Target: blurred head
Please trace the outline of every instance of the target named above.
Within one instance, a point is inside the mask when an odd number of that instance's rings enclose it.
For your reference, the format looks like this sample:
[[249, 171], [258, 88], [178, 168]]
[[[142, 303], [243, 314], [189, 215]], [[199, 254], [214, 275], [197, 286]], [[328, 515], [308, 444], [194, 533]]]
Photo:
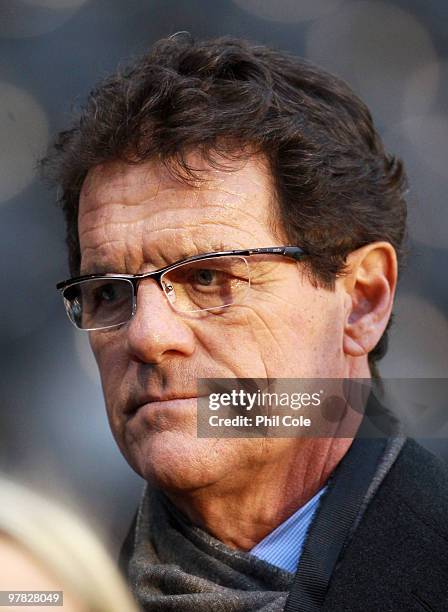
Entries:
[[[168, 486], [189, 488], [203, 485], [266, 460], [265, 452], [255, 440], [209, 441], [195, 438], [195, 382], [198, 377], [316, 378], [367, 377], [375, 373], [375, 361], [384, 353], [398, 271], [402, 262], [405, 231], [404, 173], [400, 161], [386, 154], [367, 108], [342, 81], [295, 57], [241, 41], [228, 39], [196, 43], [187, 38], [176, 37], [158, 42], [148, 55], [100, 85], [92, 94], [80, 120], [71, 130], [63, 133], [45, 164], [62, 186], [62, 202], [67, 221], [71, 274], [106, 272], [139, 273], [154, 270], [182, 258], [211, 251], [297, 244], [309, 254], [303, 262], [262, 258], [253, 263], [249, 299], [221, 312], [189, 316], [175, 311], [152, 279], [140, 285], [135, 318], [119, 328], [89, 333], [100, 371], [110, 423], [118, 444], [131, 465], [145, 477]], [[293, 442], [276, 442], [273, 447], [280, 457]]]
[[0, 508], [0, 562], [2, 569], [0, 580], [2, 590], [53, 591], [63, 591], [64, 610], [72, 612], [121, 612], [125, 610], [133, 611], [137, 608], [121, 577], [98, 540], [78, 517], [21, 485], [4, 478], [0, 478], [2, 501]]

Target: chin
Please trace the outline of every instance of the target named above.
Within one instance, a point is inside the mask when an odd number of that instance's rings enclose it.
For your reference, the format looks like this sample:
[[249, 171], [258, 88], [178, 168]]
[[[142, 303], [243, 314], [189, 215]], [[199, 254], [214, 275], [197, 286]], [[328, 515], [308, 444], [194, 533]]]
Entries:
[[163, 490], [184, 491], [190, 491], [211, 485], [225, 475], [228, 470], [223, 456], [213, 451], [217, 444], [217, 439], [202, 439], [177, 431], [162, 431], [152, 433], [124, 452], [125, 458], [134, 470], [147, 482]]

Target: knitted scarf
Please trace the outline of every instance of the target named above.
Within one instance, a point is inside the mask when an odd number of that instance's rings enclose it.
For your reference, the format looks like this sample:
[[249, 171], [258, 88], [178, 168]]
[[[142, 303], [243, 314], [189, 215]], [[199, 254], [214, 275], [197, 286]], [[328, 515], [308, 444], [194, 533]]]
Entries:
[[248, 553], [230, 549], [212, 536], [187, 521], [166, 498], [163, 494], [147, 486], [139, 510], [135, 527], [133, 551], [127, 565], [127, 571], [132, 591], [143, 609], [152, 612], [163, 611], [184, 612], [247, 612], [254, 611], [273, 612], [283, 609], [294, 574], [276, 567]]

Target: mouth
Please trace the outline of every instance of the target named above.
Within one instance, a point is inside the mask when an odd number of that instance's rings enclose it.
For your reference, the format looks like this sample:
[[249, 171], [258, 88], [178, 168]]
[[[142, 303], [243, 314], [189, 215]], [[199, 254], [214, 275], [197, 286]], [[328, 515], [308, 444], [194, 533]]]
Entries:
[[127, 419], [130, 419], [138, 413], [141, 409], [161, 408], [165, 405], [169, 404], [173, 407], [182, 407], [186, 402], [197, 401], [199, 397], [195, 395], [187, 396], [172, 396], [162, 397], [148, 396], [140, 399], [136, 402], [129, 403], [123, 411]]

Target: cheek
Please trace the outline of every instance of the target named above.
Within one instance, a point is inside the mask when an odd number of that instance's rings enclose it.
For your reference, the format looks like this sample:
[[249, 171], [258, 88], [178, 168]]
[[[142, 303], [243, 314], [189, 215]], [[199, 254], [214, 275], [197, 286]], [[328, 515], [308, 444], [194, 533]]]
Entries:
[[339, 376], [343, 358], [343, 349], [344, 313], [339, 302], [333, 293], [328, 296], [324, 294], [307, 306], [301, 333], [303, 349], [306, 353], [309, 362], [313, 377], [328, 377]]
[[264, 304], [259, 301], [257, 305], [235, 308], [225, 316], [205, 321], [195, 331], [198, 342], [204, 352], [209, 358], [229, 371], [231, 376], [246, 377], [286, 376], [285, 367], [294, 355], [297, 346], [303, 342], [302, 334], [305, 318], [297, 308], [285, 307], [285, 303], [275, 304]]
[[253, 321], [248, 308], [234, 307], [225, 314], [202, 321], [200, 326], [195, 327], [194, 331], [197, 342], [198, 353], [204, 355], [204, 361], [200, 358], [201, 363], [210, 363], [211, 376], [218, 375], [231, 377], [235, 376], [239, 377], [264, 376], [264, 372], [260, 368], [259, 354], [256, 341], [252, 333]]
[[246, 310], [245, 324], [228, 332], [238, 348], [234, 358], [239, 361], [249, 354], [253, 368], [262, 376], [283, 378], [306, 377], [312, 378], [335, 374], [342, 356], [343, 316], [337, 295], [331, 293], [318, 295], [312, 291], [308, 296], [303, 296], [298, 307], [298, 299], [289, 303], [283, 300], [276, 303], [271, 302], [264, 304], [260, 301], [257, 306]]

